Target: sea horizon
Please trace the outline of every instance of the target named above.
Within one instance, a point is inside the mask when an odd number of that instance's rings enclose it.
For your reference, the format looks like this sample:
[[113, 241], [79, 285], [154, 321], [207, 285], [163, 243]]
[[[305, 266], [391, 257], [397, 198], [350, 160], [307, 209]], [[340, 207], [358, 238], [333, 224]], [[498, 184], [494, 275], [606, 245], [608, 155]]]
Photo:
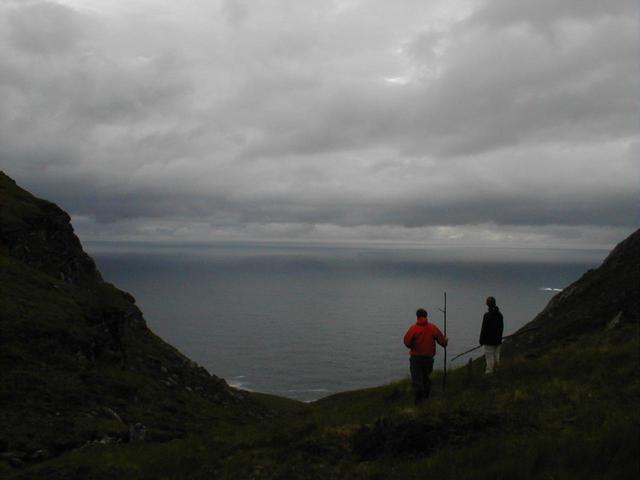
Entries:
[[[486, 296], [495, 295], [505, 316], [505, 336], [533, 319], [556, 293], [602, 262], [609, 250], [600, 249], [463, 247], [441, 245], [410, 249], [400, 244], [386, 245], [293, 244], [284, 242], [219, 242], [195, 245], [182, 243], [84, 242], [107, 281], [134, 295], [152, 331], [234, 387], [308, 401], [343, 391], [376, 386], [407, 377], [407, 352], [400, 339], [415, 319], [415, 308], [426, 307], [433, 323], [444, 329], [442, 312], [444, 291], [447, 295], [449, 359], [476, 345]], [[436, 368], [443, 368], [443, 350], [436, 355]], [[455, 368], [468, 360], [468, 355], [449, 365]]]

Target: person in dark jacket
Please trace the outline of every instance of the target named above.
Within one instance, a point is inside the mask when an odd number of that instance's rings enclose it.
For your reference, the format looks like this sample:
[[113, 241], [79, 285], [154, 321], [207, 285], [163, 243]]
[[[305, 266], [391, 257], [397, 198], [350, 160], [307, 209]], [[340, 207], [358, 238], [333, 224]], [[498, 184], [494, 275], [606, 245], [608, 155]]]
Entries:
[[495, 298], [491, 296], [486, 299], [486, 304], [489, 310], [484, 314], [479, 341], [480, 345], [484, 346], [486, 367], [485, 374], [490, 374], [494, 373], [495, 369], [499, 367], [501, 346], [504, 326], [502, 314], [496, 304]]
[[404, 336], [404, 343], [406, 347], [410, 349], [410, 370], [415, 396], [415, 404], [418, 404], [429, 397], [431, 384], [429, 377], [433, 369], [434, 357], [436, 350], [436, 342], [443, 347], [447, 347], [448, 339], [441, 332], [436, 325], [428, 322], [428, 315], [425, 309], [421, 308], [416, 311], [417, 320], [415, 324], [411, 326]]

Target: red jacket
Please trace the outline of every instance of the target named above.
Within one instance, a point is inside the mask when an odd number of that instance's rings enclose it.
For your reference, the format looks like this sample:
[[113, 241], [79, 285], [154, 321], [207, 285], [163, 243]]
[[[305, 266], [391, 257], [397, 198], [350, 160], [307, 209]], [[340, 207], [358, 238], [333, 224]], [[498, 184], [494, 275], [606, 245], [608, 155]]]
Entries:
[[448, 343], [448, 339], [442, 333], [434, 324], [429, 323], [427, 317], [419, 317], [414, 325], [411, 326], [404, 337], [404, 343], [410, 350], [410, 355], [415, 356], [434, 356], [436, 352], [435, 342], [437, 341], [442, 347], [446, 347]]

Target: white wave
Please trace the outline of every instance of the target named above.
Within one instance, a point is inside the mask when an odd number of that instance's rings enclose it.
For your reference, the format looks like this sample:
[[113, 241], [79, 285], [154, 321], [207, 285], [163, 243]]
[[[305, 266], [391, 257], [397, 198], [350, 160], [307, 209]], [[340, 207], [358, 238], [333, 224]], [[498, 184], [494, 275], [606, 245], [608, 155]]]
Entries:
[[243, 381], [244, 378], [247, 378], [243, 375], [239, 375], [241, 376], [236, 376], [231, 378], [227, 380], [228, 385], [231, 387], [243, 390], [249, 391], [253, 391], [252, 389], [247, 387], [252, 383]]
[[287, 393], [307, 393], [311, 392], [320, 393], [327, 393], [332, 391], [327, 389], [321, 388], [317, 389], [294, 389], [286, 390]]
[[235, 383], [229, 382], [228, 385], [233, 388], [250, 392], [253, 392], [256, 391], [252, 389], [247, 387], [246, 384], [239, 383]]

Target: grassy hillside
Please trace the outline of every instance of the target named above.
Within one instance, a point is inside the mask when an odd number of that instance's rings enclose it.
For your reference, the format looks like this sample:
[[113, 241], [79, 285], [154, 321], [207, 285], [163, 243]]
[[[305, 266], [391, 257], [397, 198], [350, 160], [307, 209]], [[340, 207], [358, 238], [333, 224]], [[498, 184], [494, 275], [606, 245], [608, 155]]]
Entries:
[[223, 380], [213, 376], [157, 337], [149, 330], [132, 296], [103, 281], [92, 259], [84, 253], [65, 213], [53, 204], [36, 198], [18, 187], [10, 178], [0, 172], [0, 366], [0, 471], [31, 466], [93, 443], [112, 444], [140, 441], [167, 441], [200, 431], [204, 422], [207, 430], [233, 425], [263, 414], [261, 408], [241, 392], [229, 388]]
[[114, 442], [128, 440], [136, 424], [152, 439], [160, 440], [182, 436], [200, 424], [203, 418], [223, 415], [227, 406], [243, 402], [243, 395], [237, 397], [216, 379], [160, 340], [142, 324], [132, 319], [126, 324], [120, 321], [128, 314], [136, 318], [128, 295], [105, 283], [87, 289], [74, 286], [42, 273], [8, 257], [0, 256], [0, 315], [1, 337], [0, 362], [3, 366], [0, 388], [0, 449], [16, 463], [30, 462], [54, 456], [92, 441]]
[[[529, 358], [525, 355], [505, 359], [503, 368], [496, 377], [484, 378], [480, 361], [449, 374], [446, 392], [438, 389], [428, 404], [415, 409], [406, 380], [377, 388], [334, 395], [309, 405], [265, 395], [253, 396], [278, 415], [224, 430], [206, 431], [172, 442], [90, 446], [22, 472], [13, 472], [8, 478], [63, 478], [202, 479], [209, 478], [248, 479], [445, 478], [451, 479], [584, 478], [630, 479], [639, 474], [640, 390], [640, 334], [637, 324], [616, 327], [606, 331], [586, 335], [571, 344], [552, 348]], [[203, 418], [204, 426], [211, 420]]]

